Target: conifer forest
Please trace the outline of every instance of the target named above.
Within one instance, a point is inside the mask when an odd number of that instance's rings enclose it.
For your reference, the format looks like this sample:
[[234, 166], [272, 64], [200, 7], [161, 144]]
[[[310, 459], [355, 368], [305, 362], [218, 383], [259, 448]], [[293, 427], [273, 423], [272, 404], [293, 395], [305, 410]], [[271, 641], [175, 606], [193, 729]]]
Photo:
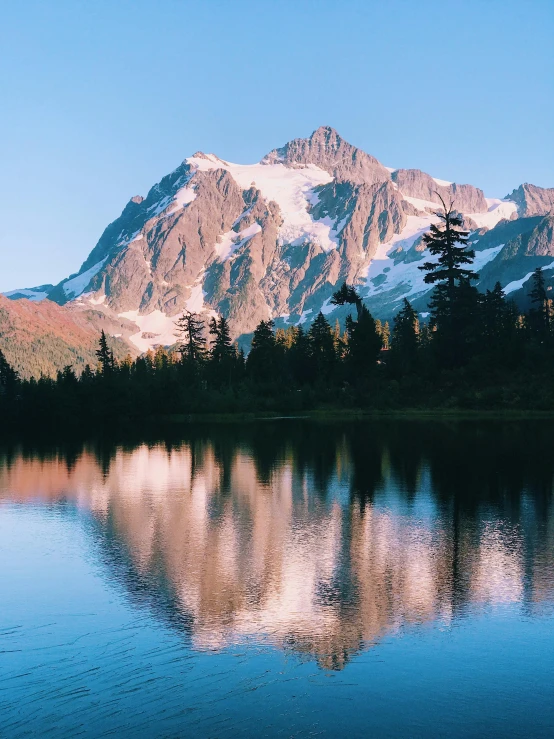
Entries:
[[87, 365], [79, 376], [70, 365], [57, 372], [57, 377], [19, 378], [0, 351], [0, 407], [3, 418], [25, 426], [36, 420], [67, 424], [170, 417], [183, 414], [296, 413], [315, 410], [330, 411], [493, 410], [554, 411], [554, 311], [541, 268], [536, 269], [530, 281], [529, 308], [523, 313], [504, 295], [500, 284], [482, 294], [472, 283], [479, 277], [472, 268], [474, 253], [468, 246], [468, 233], [462, 229], [462, 219], [452, 207], [444, 204], [440, 223], [423, 236], [433, 260], [421, 265], [427, 283], [434, 285], [427, 314], [418, 314], [406, 298], [390, 324], [370, 314], [356, 288], [345, 283], [334, 293], [331, 303], [352, 308], [343, 328], [319, 313], [307, 331], [301, 325], [275, 330], [272, 320], [261, 321], [254, 331], [247, 355], [232, 342], [225, 317], [206, 319], [202, 315], [187, 311], [176, 321], [176, 345], [169, 349], [162, 347], [134, 359], [130, 355], [118, 362], [114, 357], [109, 338], [102, 332], [98, 342], [96, 367]]

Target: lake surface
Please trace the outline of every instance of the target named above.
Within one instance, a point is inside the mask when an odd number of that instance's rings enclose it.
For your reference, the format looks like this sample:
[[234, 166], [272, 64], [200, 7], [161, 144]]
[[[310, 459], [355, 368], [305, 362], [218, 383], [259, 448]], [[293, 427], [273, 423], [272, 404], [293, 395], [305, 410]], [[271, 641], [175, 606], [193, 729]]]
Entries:
[[460, 736], [547, 737], [554, 736], [554, 426], [547, 422], [397, 422], [315, 423], [301, 419], [194, 428], [143, 441], [55, 444], [0, 444], [0, 737], [255, 737], [352, 736], [397, 737]]

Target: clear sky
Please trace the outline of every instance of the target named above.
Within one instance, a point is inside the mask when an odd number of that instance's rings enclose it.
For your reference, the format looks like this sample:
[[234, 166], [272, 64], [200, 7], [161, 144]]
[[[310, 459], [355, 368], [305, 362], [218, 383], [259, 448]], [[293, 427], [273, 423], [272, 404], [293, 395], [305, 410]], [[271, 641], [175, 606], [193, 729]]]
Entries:
[[440, 178], [476, 184], [489, 196], [503, 196], [524, 181], [554, 187], [554, 0], [194, 0], [17, 0], [0, 0], [0, 291], [57, 281], [78, 269], [108, 223], [118, 216], [130, 196], [146, 193], [150, 186], [198, 149], [232, 161], [250, 163], [292, 138], [307, 136], [321, 124], [334, 126], [344, 138], [377, 157], [387, 166], [420, 168]]

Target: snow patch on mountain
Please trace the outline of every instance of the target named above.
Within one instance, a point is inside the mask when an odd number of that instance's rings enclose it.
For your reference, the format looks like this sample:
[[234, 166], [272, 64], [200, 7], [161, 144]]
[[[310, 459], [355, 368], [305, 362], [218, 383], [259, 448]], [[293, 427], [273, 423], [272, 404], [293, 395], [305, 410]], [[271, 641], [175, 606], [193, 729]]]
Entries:
[[187, 206], [196, 199], [196, 192], [194, 186], [187, 186], [179, 189], [174, 196], [171, 206], [165, 215], [170, 215]]
[[[511, 282], [504, 287], [504, 293], [508, 294], [517, 290], [521, 289], [526, 282], [532, 277], [534, 271], [531, 271], [522, 278]], [[543, 270], [547, 270], [554, 269], [554, 261], [548, 265], [542, 267]]]
[[451, 181], [448, 181], [433, 177], [432, 178], [437, 185], [447, 187], [453, 184]]
[[143, 239], [144, 237], [140, 230], [138, 230], [129, 235], [122, 238], [124, 231], [120, 232], [116, 246], [117, 248], [121, 249], [136, 241]]
[[205, 309], [204, 301], [205, 293], [203, 289], [203, 282], [200, 282], [192, 287], [191, 296], [187, 300], [185, 304], [188, 311], [192, 313], [202, 313]]
[[279, 163], [261, 163], [250, 165], [233, 164], [209, 155], [205, 157], [192, 157], [186, 160], [188, 164], [201, 171], [207, 171], [220, 168], [227, 170], [242, 189], [247, 190], [253, 185], [260, 190], [265, 200], [274, 201], [279, 205], [283, 221], [279, 234], [279, 243], [298, 245], [309, 242], [316, 242], [327, 252], [337, 247], [337, 235], [334, 229], [334, 223], [328, 218], [314, 220], [309, 211], [317, 197], [313, 191], [315, 187], [330, 183], [333, 179], [329, 173], [314, 165], [291, 168]]
[[334, 311], [337, 307], [336, 305], [330, 303], [332, 298], [327, 298], [322, 305], [320, 310], [324, 315], [328, 315]]
[[18, 289], [3, 293], [2, 294], [9, 298], [16, 298], [23, 297], [33, 302], [39, 302], [47, 298], [48, 294], [47, 292], [29, 288], [23, 289]]
[[407, 196], [402, 193], [402, 198], [411, 204], [419, 210], [423, 212], [431, 211], [433, 213], [440, 209], [442, 207], [435, 202], [413, 197]]
[[137, 325], [139, 329], [137, 333], [130, 336], [129, 341], [133, 343], [141, 352], [145, 352], [157, 346], [169, 346], [177, 342], [175, 322], [178, 316], [170, 317], [158, 309], [146, 315], [140, 315], [139, 310], [133, 310], [120, 313], [118, 317], [126, 319]]
[[308, 320], [308, 316], [312, 313], [313, 313], [313, 309], [308, 309], [304, 311], [302, 311], [302, 312], [297, 323], [296, 322], [296, 326], [299, 326], [303, 324]]
[[239, 232], [231, 230], [223, 234], [218, 238], [222, 239], [213, 247], [220, 261], [225, 261], [230, 258], [233, 253], [242, 246], [254, 236], [262, 231], [262, 227], [256, 222]]
[[502, 219], [510, 220], [517, 212], [517, 204], [511, 201], [491, 198], [486, 198], [488, 209], [487, 213], [470, 213], [466, 215], [477, 224], [479, 228], [493, 229]]
[[92, 279], [102, 268], [109, 257], [105, 257], [104, 259], [94, 265], [84, 272], [66, 281], [63, 285], [64, 292], [67, 297], [74, 299], [83, 293]]

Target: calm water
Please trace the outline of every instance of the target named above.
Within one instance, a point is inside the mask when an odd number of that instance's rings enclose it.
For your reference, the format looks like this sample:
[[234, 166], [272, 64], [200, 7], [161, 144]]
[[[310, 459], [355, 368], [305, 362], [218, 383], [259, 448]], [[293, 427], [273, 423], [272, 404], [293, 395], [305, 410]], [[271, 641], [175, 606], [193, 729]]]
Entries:
[[284, 421], [198, 429], [177, 438], [122, 444], [0, 446], [0, 737], [72, 737], [455, 736], [554, 736], [554, 426], [545, 422], [465, 424], [399, 422], [332, 424]]

